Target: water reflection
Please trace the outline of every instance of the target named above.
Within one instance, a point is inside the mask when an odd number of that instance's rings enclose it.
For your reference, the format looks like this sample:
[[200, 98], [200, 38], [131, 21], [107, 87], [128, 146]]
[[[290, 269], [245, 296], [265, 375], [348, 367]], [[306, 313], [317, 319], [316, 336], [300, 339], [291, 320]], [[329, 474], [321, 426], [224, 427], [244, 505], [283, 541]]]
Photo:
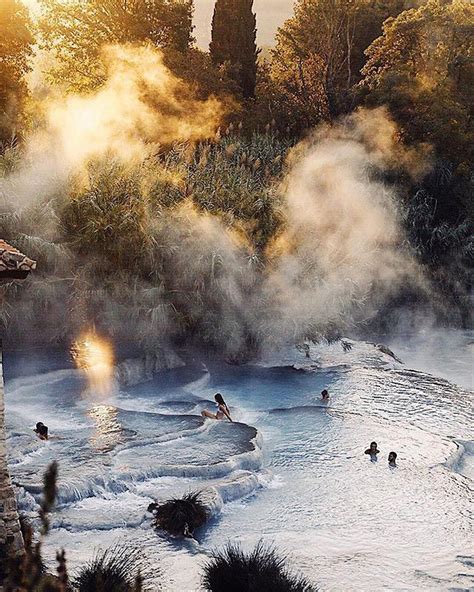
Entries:
[[123, 426], [118, 417], [118, 411], [116, 407], [109, 405], [97, 405], [88, 410], [88, 415], [94, 422], [95, 426], [95, 430], [89, 439], [90, 446], [97, 451], [106, 452], [113, 449], [124, 440], [124, 433]]

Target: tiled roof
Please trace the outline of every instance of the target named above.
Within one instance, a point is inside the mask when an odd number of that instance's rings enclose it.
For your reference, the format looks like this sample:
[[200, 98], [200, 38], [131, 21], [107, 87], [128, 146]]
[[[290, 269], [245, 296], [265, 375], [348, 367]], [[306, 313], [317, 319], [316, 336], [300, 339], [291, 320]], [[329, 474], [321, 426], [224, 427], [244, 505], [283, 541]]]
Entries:
[[36, 261], [33, 260], [24, 255], [19, 251], [1, 239], [0, 240], [0, 277], [3, 275], [8, 275], [13, 277], [18, 273], [18, 277], [22, 277], [36, 268]]

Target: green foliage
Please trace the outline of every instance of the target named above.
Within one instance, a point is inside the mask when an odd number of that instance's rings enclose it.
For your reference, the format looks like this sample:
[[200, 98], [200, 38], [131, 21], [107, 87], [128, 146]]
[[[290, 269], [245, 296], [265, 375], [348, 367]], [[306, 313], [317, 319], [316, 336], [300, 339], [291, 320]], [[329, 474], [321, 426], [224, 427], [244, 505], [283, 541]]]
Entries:
[[216, 0], [212, 22], [212, 39], [210, 45], [210, 54], [214, 63], [218, 65], [228, 64], [230, 68], [230, 74], [238, 83], [244, 98], [254, 98], [256, 83], [258, 50], [256, 44], [256, 17], [253, 11], [253, 0]]
[[280, 139], [269, 130], [266, 134], [254, 134], [249, 140], [233, 134], [230, 129], [217, 144], [202, 144], [187, 167], [187, 171], [193, 202], [203, 210], [222, 217], [226, 225], [233, 226], [237, 223], [242, 225], [253, 245], [262, 253], [281, 223], [279, 196], [276, 190], [275, 182], [279, 179], [286, 153], [290, 145], [289, 141]]
[[27, 90], [25, 76], [30, 70], [29, 59], [33, 52], [32, 48], [34, 41], [31, 31], [31, 24], [26, 6], [19, 0], [2, 0], [0, 8], [0, 143], [12, 136], [17, 130], [17, 125], [22, 114], [22, 109]]
[[[99, 54], [104, 43], [147, 42], [164, 49], [164, 61], [171, 71], [192, 85], [201, 99], [216, 94], [228, 109], [229, 127], [213, 140], [194, 145], [174, 144], [137, 167], [105, 159], [91, 164], [88, 170], [35, 205], [20, 206], [14, 179], [23, 148], [15, 142], [4, 144], [0, 157], [0, 235], [38, 261], [38, 271], [26, 280], [25, 290], [15, 281], [1, 286], [0, 320], [9, 335], [54, 340], [68, 340], [88, 323], [119, 340], [132, 338], [151, 350], [164, 341], [186, 339], [217, 348], [238, 359], [244, 349], [257, 349], [265, 321], [252, 317], [254, 286], [265, 277], [268, 256], [284, 225], [279, 187], [285, 156], [300, 134], [319, 122], [351, 110], [362, 100], [369, 104], [387, 104], [400, 126], [403, 138], [411, 143], [426, 142], [434, 146], [435, 168], [449, 171], [450, 184], [434, 183], [431, 176], [417, 183], [403, 182], [409, 238], [421, 261], [431, 269], [441, 266], [445, 284], [450, 252], [458, 263], [453, 268], [463, 289], [469, 285], [471, 196], [470, 175], [472, 128], [470, 124], [472, 63], [470, 40], [473, 10], [466, 0], [445, 3], [434, 0], [404, 13], [402, 0], [301, 0], [296, 3], [294, 16], [280, 28], [271, 61], [261, 61], [255, 88], [256, 59], [255, 24], [251, 0], [216, 2], [210, 54], [191, 47], [191, 0], [71, 0], [41, 0], [44, 11], [39, 26], [42, 46], [57, 56], [51, 78], [63, 88], [88, 90], [102, 83], [104, 73]], [[23, 88], [32, 41], [25, 12], [18, 2], [4, 0], [8, 10], [0, 14], [0, 29], [7, 32], [8, 47], [0, 35], [0, 75], [5, 72]]]
[[43, 48], [54, 52], [56, 64], [50, 72], [52, 81], [64, 87], [76, 90], [88, 90], [101, 84], [104, 79], [104, 70], [100, 58], [101, 47], [107, 44], [143, 43], [149, 42], [157, 47], [185, 52], [192, 42], [192, 0], [72, 0], [64, 3], [59, 0], [41, 0], [43, 14], [38, 26]]
[[364, 50], [381, 32], [382, 23], [388, 16], [399, 13], [403, 8], [403, 0], [392, 0], [388, 2], [375, 2], [364, 0], [298, 0], [295, 5], [294, 14], [277, 32], [275, 48], [272, 52], [271, 75], [280, 90], [282, 108], [286, 108], [288, 120], [296, 130], [308, 128], [322, 120], [332, 118], [354, 107], [353, 87], [360, 79], [360, 70], [364, 62]]
[[199, 99], [205, 99], [212, 95], [217, 97], [227, 107], [228, 116], [236, 116], [240, 111], [240, 104], [236, 99], [241, 93], [238, 83], [230, 77], [228, 68], [214, 64], [209, 53], [202, 51], [194, 46], [185, 51], [167, 49], [164, 55], [164, 63], [171, 71], [181, 79], [190, 84], [194, 92], [194, 96]]
[[432, 0], [417, 8], [403, 12], [397, 18], [386, 20], [382, 34], [367, 50], [368, 61], [363, 70], [364, 77], [361, 86], [365, 93], [365, 100], [369, 105], [386, 104], [400, 127], [402, 138], [410, 145], [426, 141], [433, 149], [433, 169], [422, 181], [411, 188], [407, 212], [407, 229], [409, 238], [421, 261], [425, 264], [434, 283], [441, 309], [445, 310], [445, 320], [459, 323], [458, 313], [469, 308], [466, 293], [472, 285], [471, 273], [474, 262], [473, 237], [472, 180], [471, 176], [473, 136], [471, 117], [472, 107], [472, 32], [474, 28], [474, 7], [466, 0], [455, 0], [449, 3]]
[[140, 167], [130, 170], [114, 162], [90, 166], [87, 186], [74, 189], [62, 213], [65, 235], [70, 238], [69, 244], [77, 253], [85, 258], [101, 257], [104, 265], [114, 269], [127, 266], [141, 268], [145, 259], [144, 255], [149, 245], [149, 234], [146, 198], [142, 191], [141, 184]]
[[371, 105], [378, 104], [387, 105], [396, 121], [400, 124], [404, 138], [408, 143], [427, 142], [434, 146], [437, 156], [447, 159], [456, 165], [472, 162], [473, 131], [471, 123], [473, 70], [472, 63], [472, 33], [474, 29], [474, 7], [466, 0], [455, 0], [449, 3], [438, 0], [430, 0], [418, 8], [405, 11], [396, 18], [387, 20], [383, 29], [383, 33], [367, 50], [368, 60], [362, 71], [364, 76], [361, 86], [366, 92], [366, 102]]
[[[0, 235], [38, 260], [38, 268], [20, 291], [18, 281], [2, 285], [2, 320], [8, 334], [19, 339], [70, 340], [85, 326], [95, 325], [98, 330], [119, 340], [132, 340], [151, 350], [168, 340], [178, 340], [183, 336], [237, 355], [250, 334], [255, 334], [256, 327], [247, 326], [242, 316], [241, 292], [250, 293], [255, 271], [264, 269], [267, 249], [282, 225], [278, 188], [286, 153], [292, 141], [279, 137], [273, 130], [247, 138], [231, 126], [218, 139], [196, 145], [178, 144], [137, 166], [127, 166], [108, 159], [90, 165], [87, 178], [72, 179], [65, 193], [42, 203], [15, 211], [5, 199], [0, 210]], [[5, 170], [15, 171], [14, 157], [9, 152], [5, 154]]]

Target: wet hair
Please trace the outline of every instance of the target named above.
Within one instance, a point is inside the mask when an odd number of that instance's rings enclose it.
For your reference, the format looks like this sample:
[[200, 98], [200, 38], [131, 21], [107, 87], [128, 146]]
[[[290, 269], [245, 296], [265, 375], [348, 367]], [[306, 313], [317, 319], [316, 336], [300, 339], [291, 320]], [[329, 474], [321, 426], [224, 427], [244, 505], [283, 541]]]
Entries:
[[321, 393], [322, 396], [324, 397], [328, 396], [328, 392], [325, 388]]
[[35, 432], [41, 436], [48, 436], [48, 427], [41, 422], [37, 422], [35, 430]]
[[227, 406], [221, 394], [220, 393], [216, 393], [214, 397], [214, 398], [218, 404], [223, 405], [226, 407], [228, 407]]
[[389, 453], [388, 457], [389, 461], [391, 460], [395, 461], [397, 458], [397, 453], [392, 451], [392, 452]]

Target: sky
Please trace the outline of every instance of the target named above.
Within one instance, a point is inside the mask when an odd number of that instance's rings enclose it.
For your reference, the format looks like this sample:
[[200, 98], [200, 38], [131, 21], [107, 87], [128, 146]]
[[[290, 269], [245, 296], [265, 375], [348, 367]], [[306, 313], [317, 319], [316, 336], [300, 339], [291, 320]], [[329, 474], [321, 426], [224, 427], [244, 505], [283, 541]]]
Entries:
[[[264, 47], [273, 45], [274, 36], [277, 29], [292, 14], [293, 0], [254, 0], [254, 7], [257, 17], [257, 40], [259, 46]], [[195, 17], [194, 21], [195, 27], [194, 34], [196, 38], [198, 46], [203, 49], [208, 49], [210, 39], [211, 23], [212, 16], [215, 0], [194, 0], [195, 6]], [[23, 2], [31, 8], [37, 7], [37, 0], [23, 0]]]

